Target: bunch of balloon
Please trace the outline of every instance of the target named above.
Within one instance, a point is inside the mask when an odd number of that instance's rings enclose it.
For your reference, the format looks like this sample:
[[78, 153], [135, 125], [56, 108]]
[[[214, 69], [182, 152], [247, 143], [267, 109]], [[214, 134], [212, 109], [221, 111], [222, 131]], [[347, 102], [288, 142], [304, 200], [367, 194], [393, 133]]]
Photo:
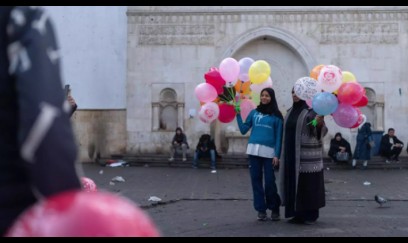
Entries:
[[[348, 128], [354, 128], [360, 125], [364, 120], [363, 115], [358, 107], [367, 106], [368, 100], [365, 94], [365, 90], [357, 81], [354, 75], [348, 71], [343, 71], [335, 65], [326, 65], [320, 64], [313, 68], [310, 73], [310, 78], [316, 81], [316, 88], [311, 81], [306, 84], [299, 84], [296, 93], [299, 98], [306, 100], [306, 103], [320, 115], [332, 115], [335, 123], [341, 127]], [[316, 93], [311, 97], [314, 92]], [[317, 80], [313, 79], [317, 77]]]
[[[259, 94], [262, 89], [266, 87], [272, 87], [272, 81], [270, 77], [270, 65], [265, 61], [261, 60], [255, 61], [251, 58], [247, 57], [243, 58], [238, 61], [233, 58], [229, 57], [221, 61], [219, 68], [213, 67], [204, 75], [206, 82], [197, 86], [195, 92], [196, 96], [200, 102], [201, 106], [199, 113], [199, 119], [205, 123], [211, 123], [217, 119], [223, 123], [228, 123], [234, 120], [237, 111], [240, 111], [244, 120], [251, 110], [256, 108], [256, 103], [259, 103]], [[211, 89], [208, 85], [212, 85]]]

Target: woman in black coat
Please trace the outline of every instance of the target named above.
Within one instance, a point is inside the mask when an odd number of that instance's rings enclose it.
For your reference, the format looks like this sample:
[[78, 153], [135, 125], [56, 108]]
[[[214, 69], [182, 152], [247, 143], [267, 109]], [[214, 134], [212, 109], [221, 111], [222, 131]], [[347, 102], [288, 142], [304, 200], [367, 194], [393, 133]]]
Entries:
[[[331, 159], [335, 162], [345, 162], [343, 161], [338, 161], [336, 156], [338, 152], [347, 153], [348, 153], [348, 158], [350, 159], [352, 156], [351, 148], [350, 143], [343, 138], [341, 134], [340, 132], [336, 133], [334, 138], [331, 140], [330, 144], [330, 148], [328, 154]], [[345, 161], [346, 162], [349, 160]]]

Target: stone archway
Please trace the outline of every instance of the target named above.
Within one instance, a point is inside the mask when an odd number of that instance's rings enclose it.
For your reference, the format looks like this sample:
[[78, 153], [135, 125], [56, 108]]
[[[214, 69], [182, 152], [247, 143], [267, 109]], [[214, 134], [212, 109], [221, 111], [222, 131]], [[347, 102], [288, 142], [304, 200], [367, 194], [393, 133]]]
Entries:
[[[275, 28], [266, 27], [251, 31], [236, 39], [236, 41], [229, 46], [222, 56], [221, 60], [227, 57], [232, 57], [238, 60], [244, 57], [250, 57], [255, 60], [266, 60], [271, 66], [271, 75], [273, 82], [273, 86], [276, 92], [277, 102], [282, 113], [286, 114], [287, 109], [291, 107], [292, 101], [290, 93], [294, 83], [300, 77], [308, 76], [310, 71], [316, 64], [314, 59], [304, 45], [292, 35], [285, 31]], [[245, 142], [236, 140], [246, 140], [246, 136], [240, 135], [236, 122], [234, 121], [228, 124], [223, 124], [217, 121], [216, 125], [212, 127], [217, 146], [222, 152], [245, 153]]]

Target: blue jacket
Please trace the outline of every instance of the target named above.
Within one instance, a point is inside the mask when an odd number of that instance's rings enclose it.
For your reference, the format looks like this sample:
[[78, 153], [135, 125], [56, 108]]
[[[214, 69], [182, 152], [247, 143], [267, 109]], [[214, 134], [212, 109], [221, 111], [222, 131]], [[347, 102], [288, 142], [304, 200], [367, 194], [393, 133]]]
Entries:
[[274, 115], [265, 115], [259, 112], [254, 109], [249, 114], [244, 124], [240, 114], [237, 114], [237, 120], [238, 124], [241, 134], [245, 134], [252, 128], [251, 134], [248, 143], [259, 144], [274, 148], [276, 157], [280, 158], [282, 140], [282, 136], [283, 124], [282, 120]]

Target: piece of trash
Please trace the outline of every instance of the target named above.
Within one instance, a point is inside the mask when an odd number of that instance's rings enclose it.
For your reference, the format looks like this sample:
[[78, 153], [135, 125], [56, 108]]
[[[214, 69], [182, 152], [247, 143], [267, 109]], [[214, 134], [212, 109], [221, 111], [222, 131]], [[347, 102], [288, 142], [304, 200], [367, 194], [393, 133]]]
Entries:
[[106, 166], [111, 167], [117, 167], [129, 165], [128, 164], [126, 161], [120, 160], [119, 161], [112, 163], [111, 163]]
[[113, 182], [125, 182], [125, 179], [124, 178], [120, 176], [117, 176], [113, 178], [110, 180]]
[[207, 226], [207, 223], [203, 223], [203, 226]]
[[111, 181], [109, 184], [109, 185], [114, 186], [115, 184], [115, 183]]
[[99, 173], [101, 176], [103, 174], [103, 170], [100, 170]]
[[325, 169], [330, 170], [330, 168], [328, 167]]
[[162, 199], [158, 197], [154, 196], [149, 196], [151, 197], [147, 200], [149, 201], [158, 202], [162, 201]]
[[366, 180], [363, 184], [366, 186], [372, 185], [371, 184], [371, 183], [367, 181]]

